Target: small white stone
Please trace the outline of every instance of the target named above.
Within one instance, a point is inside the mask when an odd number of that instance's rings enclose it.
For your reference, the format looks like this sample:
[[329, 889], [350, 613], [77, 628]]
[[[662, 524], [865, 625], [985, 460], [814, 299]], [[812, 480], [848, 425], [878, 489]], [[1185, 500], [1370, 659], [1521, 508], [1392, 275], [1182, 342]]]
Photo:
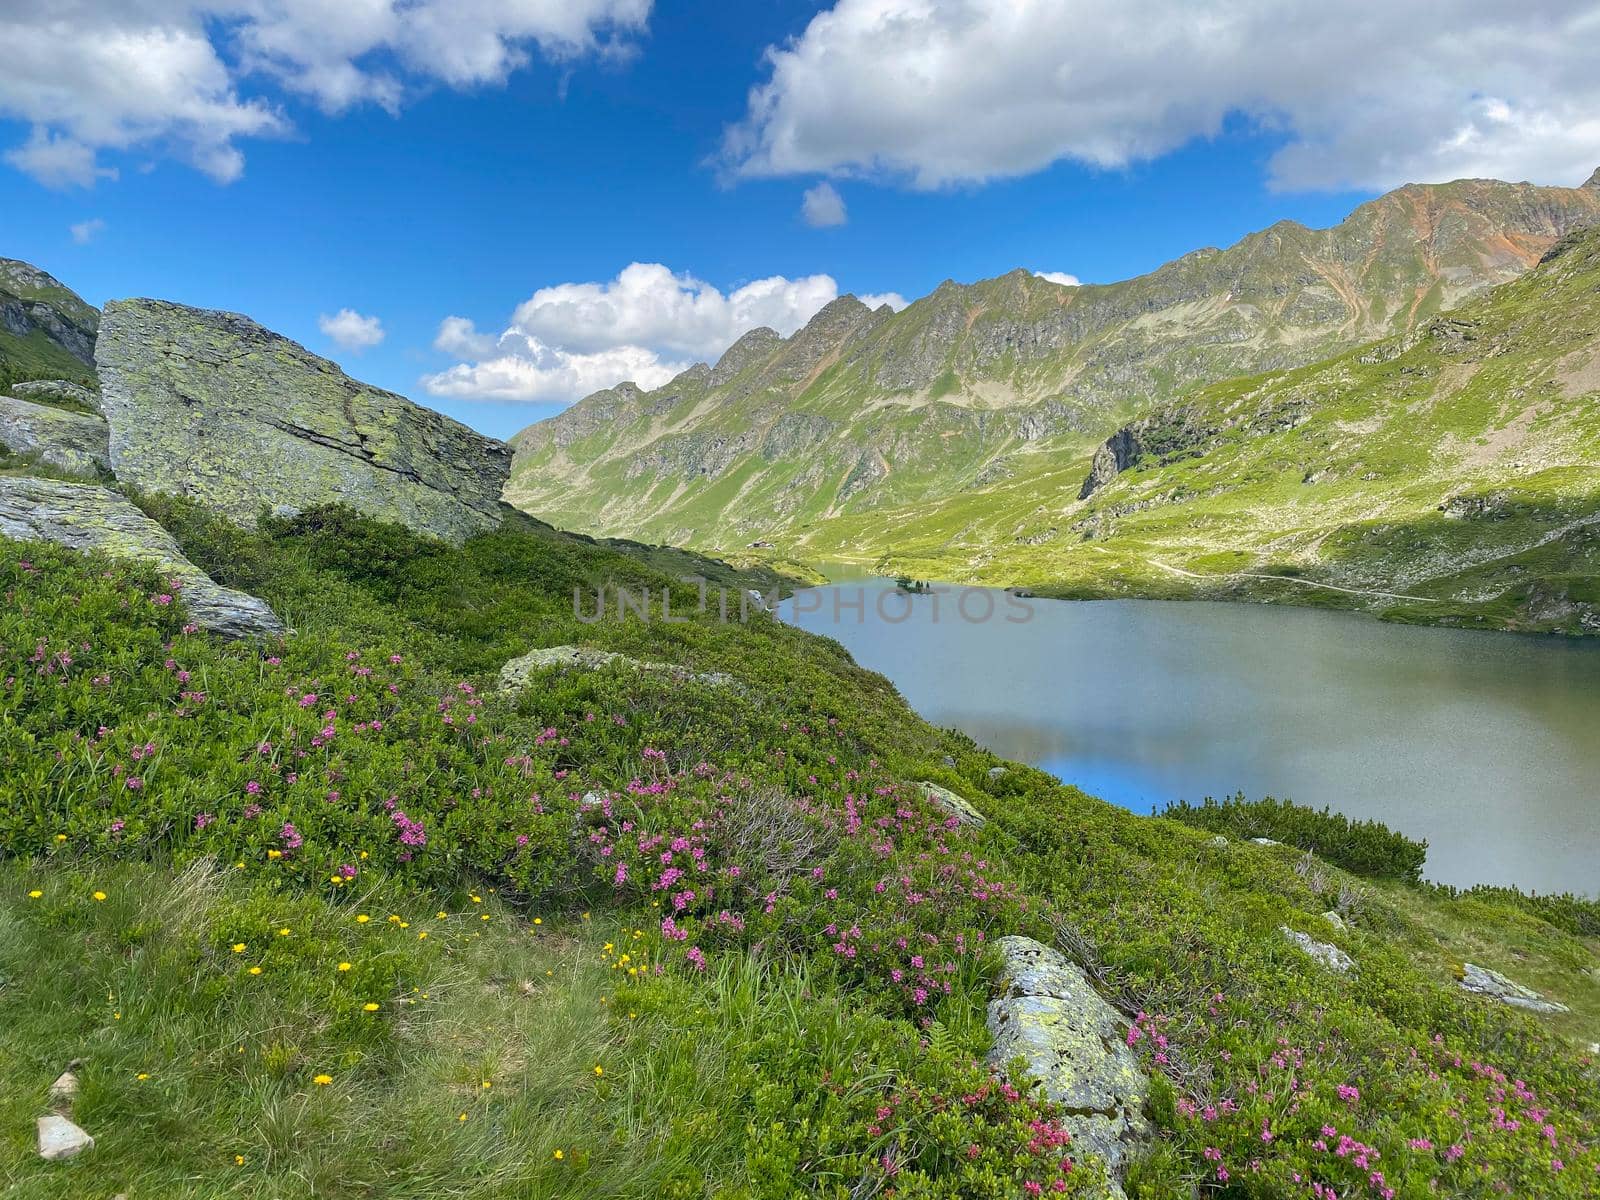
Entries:
[[37, 1124], [39, 1156], [48, 1161], [60, 1161], [72, 1158], [94, 1146], [94, 1138], [70, 1120], [55, 1114], [38, 1117]]
[[1326, 920], [1337, 929], [1345, 931], [1348, 927], [1341, 915], [1335, 910], [1329, 910], [1323, 914], [1325, 920]]
[[49, 1095], [50, 1103], [70, 1105], [76, 1097], [78, 1090], [78, 1078], [70, 1069], [61, 1074], [51, 1085]]

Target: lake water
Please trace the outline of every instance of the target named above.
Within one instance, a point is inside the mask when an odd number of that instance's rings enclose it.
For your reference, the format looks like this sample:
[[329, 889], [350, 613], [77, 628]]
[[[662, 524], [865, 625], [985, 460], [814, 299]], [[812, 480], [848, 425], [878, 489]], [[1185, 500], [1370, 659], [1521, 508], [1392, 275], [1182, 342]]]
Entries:
[[858, 580], [802, 593], [780, 605], [781, 618], [842, 642], [858, 662], [891, 678], [918, 712], [937, 725], [956, 726], [1004, 757], [1034, 764], [1093, 794], [1142, 812], [1172, 800], [1267, 795], [1372, 819], [1429, 842], [1427, 875], [1451, 884], [1508, 883], [1534, 890], [1600, 894], [1600, 645], [1511, 635], [1390, 625], [1357, 615], [1275, 606], [1186, 602], [1017, 600], [996, 591], [952, 588], [943, 596], [907, 596], [883, 580]]

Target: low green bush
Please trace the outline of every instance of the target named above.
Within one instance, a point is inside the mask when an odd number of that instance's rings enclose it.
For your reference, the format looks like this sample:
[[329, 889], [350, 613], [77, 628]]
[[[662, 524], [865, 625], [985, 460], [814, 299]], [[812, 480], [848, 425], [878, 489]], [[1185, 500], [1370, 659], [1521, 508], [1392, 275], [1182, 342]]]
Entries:
[[1410, 839], [1375, 820], [1352, 820], [1325, 807], [1321, 810], [1269, 797], [1251, 802], [1241, 793], [1220, 802], [1208, 796], [1199, 806], [1183, 801], [1169, 804], [1159, 815], [1199, 828], [1241, 839], [1265, 837], [1315, 853], [1319, 857], [1356, 875], [1420, 883], [1428, 842]]

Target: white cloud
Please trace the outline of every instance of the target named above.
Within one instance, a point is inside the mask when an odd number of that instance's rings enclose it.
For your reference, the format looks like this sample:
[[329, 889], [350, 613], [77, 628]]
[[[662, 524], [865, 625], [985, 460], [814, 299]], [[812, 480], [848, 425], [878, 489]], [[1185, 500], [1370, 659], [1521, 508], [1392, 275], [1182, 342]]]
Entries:
[[76, 244], [85, 245], [90, 242], [107, 228], [107, 224], [102, 218], [93, 218], [73, 224], [69, 227], [72, 239]]
[[435, 349], [455, 357], [481, 359], [487, 358], [492, 355], [498, 343], [498, 339], [488, 335], [479, 334], [472, 320], [457, 316], [447, 316], [441, 323], [433, 343]]
[[365, 316], [349, 308], [343, 308], [332, 316], [325, 314], [319, 315], [318, 326], [323, 334], [342, 348], [358, 353], [381, 343], [385, 337], [380, 318], [373, 316]]
[[5, 152], [5, 161], [49, 187], [64, 188], [72, 186], [91, 187], [100, 178], [117, 178], [117, 170], [97, 166], [95, 150], [71, 137], [52, 133], [36, 125], [26, 142]]
[[7, 161], [50, 186], [89, 186], [110, 172], [97, 163], [100, 152], [138, 150], [175, 155], [223, 183], [239, 178], [245, 163], [235, 139], [286, 134], [291, 123], [278, 106], [240, 91], [248, 83], [270, 80], [334, 113], [369, 102], [396, 112], [410, 88], [436, 83], [457, 87], [501, 84], [536, 52], [555, 62], [627, 53], [630, 36], [644, 29], [652, 0], [198, 0], [54, 0], [36, 5], [0, 0], [0, 42], [7, 62], [0, 74], [0, 114], [30, 123], [30, 139], [5, 154]]
[[713, 358], [747, 329], [766, 324], [787, 337], [839, 293], [831, 276], [815, 275], [792, 280], [779, 276], [756, 280], [726, 294], [712, 285], [686, 274], [676, 276], [664, 265], [635, 262], [607, 283], [568, 283], [541, 289], [516, 309], [511, 328], [551, 344], [585, 352], [622, 345], [644, 346], [698, 358]]
[[894, 292], [863, 294], [859, 298], [868, 308], [875, 309], [886, 304], [897, 312], [907, 308], [909, 303], [903, 295]]
[[462, 363], [423, 379], [423, 386], [434, 395], [465, 399], [567, 403], [629, 379], [648, 391], [666, 383], [690, 364], [667, 362], [651, 350], [634, 346], [621, 346], [586, 354], [547, 346], [534, 337], [503, 338], [497, 354], [474, 364]]
[[[751, 282], [726, 293], [704, 281], [657, 264], [633, 263], [608, 282], [566, 283], [540, 289], [516, 309], [509, 327], [497, 336], [481, 333], [470, 319], [450, 315], [442, 321], [433, 344], [437, 350], [466, 361], [422, 379], [423, 386], [435, 395], [480, 399], [569, 402], [629, 379], [647, 390], [663, 385], [696, 360], [713, 361], [743, 333], [762, 325], [789, 336], [840, 294], [834, 278], [824, 274], [792, 279], [776, 276]], [[897, 292], [860, 297], [871, 308], [886, 303], [898, 310], [907, 304]]]
[[1373, 188], [1475, 175], [1576, 185], [1600, 160], [1600, 12], [1591, 0], [1560, 0], [1509, 6], [1502, 0], [1380, 5], [1361, 0], [1217, 0], [1203, 6], [1179, 0], [838, 0], [789, 43], [768, 49], [769, 79], [751, 91], [746, 118], [727, 131], [723, 151], [731, 171], [749, 176], [830, 173], [891, 175], [927, 188], [1031, 173], [1062, 159], [1110, 169], [1160, 156], [1196, 138], [1215, 136], [1235, 113], [1286, 139], [1270, 163], [1271, 181], [1280, 188]]
[[824, 181], [805, 191], [802, 203], [802, 214], [806, 224], [815, 227], [827, 227], [843, 225], [847, 220], [846, 206], [842, 197], [830, 183]]
[[1031, 273], [1037, 277], [1056, 284], [1067, 287], [1076, 287], [1081, 285], [1080, 279], [1068, 273], [1056, 271], [1035, 271]]

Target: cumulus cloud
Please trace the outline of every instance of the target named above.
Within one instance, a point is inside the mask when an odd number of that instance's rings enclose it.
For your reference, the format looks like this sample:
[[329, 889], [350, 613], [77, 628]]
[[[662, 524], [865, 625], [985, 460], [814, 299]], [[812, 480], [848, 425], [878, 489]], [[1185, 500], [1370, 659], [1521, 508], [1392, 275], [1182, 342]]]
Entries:
[[424, 377], [424, 387], [435, 395], [464, 399], [567, 403], [630, 379], [648, 391], [665, 384], [688, 366], [687, 362], [668, 362], [652, 350], [635, 346], [620, 346], [584, 354], [546, 345], [538, 339], [523, 335], [500, 338], [494, 354], [480, 362], [458, 364], [445, 371]]
[[342, 348], [358, 353], [381, 343], [386, 336], [379, 317], [365, 316], [349, 308], [343, 308], [333, 315], [323, 314], [318, 317], [318, 326], [323, 334]]
[[888, 292], [884, 293], [864, 294], [858, 298], [868, 307], [874, 309], [886, 304], [893, 310], [897, 312], [907, 308], [909, 303], [904, 296], [895, 292]]
[[1033, 275], [1037, 277], [1062, 286], [1071, 287], [1080, 286], [1081, 282], [1079, 278], [1068, 273], [1056, 271], [1033, 271]]
[[726, 132], [723, 154], [733, 173], [760, 176], [820, 173], [900, 176], [923, 188], [1027, 174], [1061, 160], [1117, 169], [1217, 134], [1230, 116], [1240, 115], [1285, 141], [1270, 162], [1270, 181], [1279, 188], [1386, 188], [1400, 183], [1482, 175], [1576, 185], [1600, 159], [1600, 14], [1591, 0], [1558, 0], [1520, 7], [1493, 0], [1374, 5], [1362, 0], [1220, 0], [1198, 7], [1184, 0], [838, 0], [789, 43], [767, 50], [768, 78], [750, 93], [746, 118]]
[[802, 202], [802, 214], [806, 224], [815, 227], [827, 227], [843, 225], [848, 220], [844, 199], [831, 184], [825, 181], [805, 191]]
[[344, 0], [334, 5], [322, 0], [52, 0], [41, 4], [0, 3], [0, 44], [6, 47], [6, 68], [0, 75], [0, 115], [30, 123], [30, 137], [5, 155], [6, 161], [51, 187], [87, 186], [115, 172], [99, 164], [99, 154], [139, 148], [174, 154], [224, 184], [240, 177], [245, 164], [236, 139], [286, 134], [291, 124], [279, 105], [241, 93], [250, 84], [270, 81], [334, 114], [367, 102], [396, 112], [411, 87], [433, 84], [461, 87], [499, 84], [537, 53], [552, 61], [624, 54], [648, 19], [651, 0]]
[[90, 242], [107, 228], [106, 222], [100, 218], [92, 218], [84, 221], [72, 224], [69, 228], [72, 239], [76, 244], [85, 245]]
[[[449, 315], [440, 324], [433, 347], [463, 361], [421, 380], [432, 394], [457, 398], [567, 402], [629, 380], [648, 390], [663, 385], [695, 361], [713, 361], [744, 332], [765, 325], [788, 337], [840, 294], [835, 280], [824, 273], [795, 279], [777, 276], [757, 280], [726, 292], [689, 274], [676, 274], [662, 264], [632, 263], [610, 281], [560, 284], [540, 289], [516, 308], [509, 326], [498, 335], [484, 334], [467, 318]], [[862, 296], [863, 303], [904, 308], [907, 302], [897, 292]]]

